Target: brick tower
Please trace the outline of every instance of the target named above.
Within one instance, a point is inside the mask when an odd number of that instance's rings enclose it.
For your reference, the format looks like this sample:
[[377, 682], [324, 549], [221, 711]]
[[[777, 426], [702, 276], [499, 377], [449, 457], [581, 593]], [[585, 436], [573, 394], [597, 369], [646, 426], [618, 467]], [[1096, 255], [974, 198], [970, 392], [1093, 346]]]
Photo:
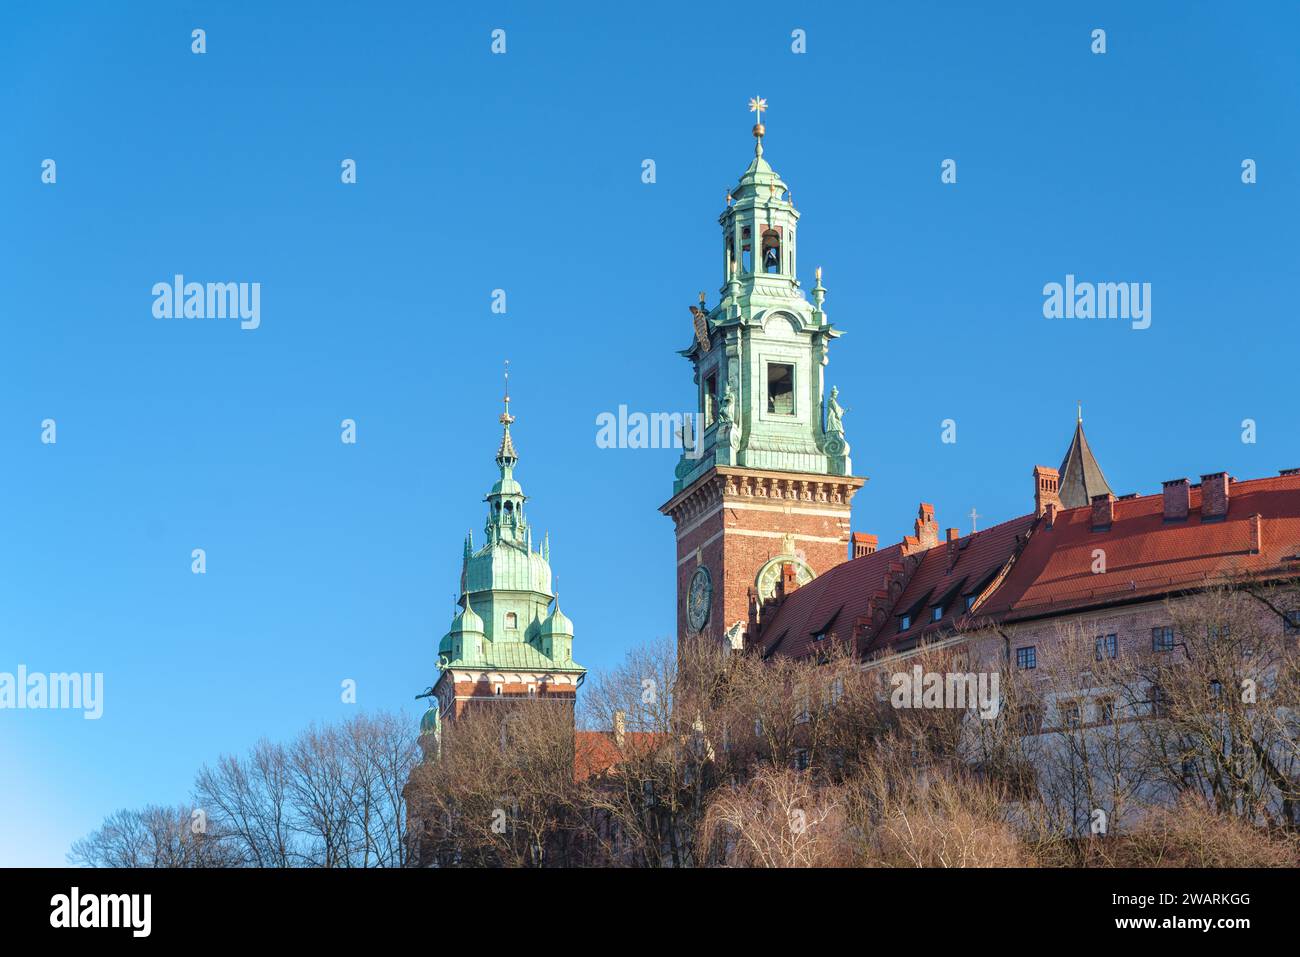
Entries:
[[694, 306], [695, 342], [680, 353], [692, 362], [703, 429], [676, 467], [673, 497], [660, 508], [677, 525], [677, 637], [703, 634], [740, 648], [750, 619], [778, 589], [791, 590], [848, 558], [851, 497], [866, 481], [853, 475], [836, 388], [826, 392], [823, 373], [831, 340], [839, 336], [825, 313], [820, 267], [808, 301], [796, 276], [798, 213], [790, 201], [789, 190], [763, 157], [763, 100], [749, 104], [757, 113], [755, 154], [722, 212], [724, 284], [716, 307]]

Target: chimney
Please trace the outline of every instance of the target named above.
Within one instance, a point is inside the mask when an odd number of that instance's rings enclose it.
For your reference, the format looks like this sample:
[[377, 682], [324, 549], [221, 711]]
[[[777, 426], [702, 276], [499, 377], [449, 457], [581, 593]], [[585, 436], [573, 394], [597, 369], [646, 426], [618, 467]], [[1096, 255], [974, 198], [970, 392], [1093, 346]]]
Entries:
[[948, 528], [946, 535], [948, 566], [949, 571], [956, 563], [959, 556], [959, 549], [960, 531], [956, 528]]
[[1250, 552], [1253, 554], [1259, 554], [1262, 550], [1262, 514], [1256, 513], [1251, 516], [1251, 539]]
[[920, 548], [928, 548], [938, 544], [938, 526], [935, 520], [934, 508], [932, 504], [921, 502], [918, 509], [918, 516], [914, 524], [915, 536]]
[[1169, 522], [1183, 521], [1187, 519], [1189, 513], [1190, 499], [1190, 486], [1187, 477], [1163, 482], [1163, 513], [1164, 521]]
[[613, 733], [616, 746], [620, 749], [624, 746], [625, 732], [626, 712], [622, 710], [617, 710], [614, 715], [614, 726]]
[[792, 594], [798, 587], [798, 583], [794, 562], [784, 562], [781, 567], [781, 595], [787, 595]]
[[1059, 473], [1057, 469], [1043, 466], [1035, 466], [1033, 471], [1035, 483], [1035, 516], [1042, 516], [1050, 505], [1058, 509], [1062, 507], [1059, 495]]
[[1110, 493], [1104, 493], [1092, 497], [1091, 501], [1092, 507], [1092, 517], [1091, 526], [1093, 531], [1101, 531], [1108, 530], [1113, 523], [1114, 513], [1114, 496]]
[[1202, 489], [1201, 500], [1201, 521], [1216, 521], [1224, 519], [1227, 515], [1229, 499], [1229, 478], [1226, 472], [1220, 472], [1201, 476]]
[[852, 550], [851, 557], [856, 558], [873, 553], [877, 550], [878, 538], [876, 535], [856, 532], [852, 534]]

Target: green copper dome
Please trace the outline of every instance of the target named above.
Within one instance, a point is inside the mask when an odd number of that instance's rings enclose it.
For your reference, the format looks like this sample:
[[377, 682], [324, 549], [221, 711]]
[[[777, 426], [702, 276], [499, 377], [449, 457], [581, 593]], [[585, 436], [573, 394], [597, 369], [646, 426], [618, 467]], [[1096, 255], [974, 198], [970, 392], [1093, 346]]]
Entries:
[[420, 725], [420, 735], [438, 733], [440, 726], [440, 718], [439, 707], [435, 699], [428, 709], [421, 718]]
[[737, 201], [753, 197], [763, 200], [778, 199], [788, 191], [788, 187], [763, 157], [761, 142], [756, 147], [755, 158], [743, 174], [738, 185], [732, 193], [733, 199]]
[[478, 634], [485, 634], [484, 623], [482, 619], [467, 602], [466, 607], [453, 618], [450, 630], [451, 634], [461, 634], [465, 633]]
[[558, 601], [556, 607], [542, 623], [540, 632], [544, 636], [565, 636], [570, 637], [574, 634], [572, 621], [558, 608]]
[[465, 563], [465, 590], [470, 594], [496, 590], [529, 591], [551, 594], [551, 571], [549, 565], [540, 554], [511, 542], [499, 541], [485, 546]]

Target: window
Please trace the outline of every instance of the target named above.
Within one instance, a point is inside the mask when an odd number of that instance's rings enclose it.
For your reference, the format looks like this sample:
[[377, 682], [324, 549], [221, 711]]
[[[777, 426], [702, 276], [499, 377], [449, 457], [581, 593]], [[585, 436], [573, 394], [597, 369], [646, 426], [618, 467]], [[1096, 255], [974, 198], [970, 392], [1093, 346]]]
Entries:
[[1096, 640], [1096, 660], [1101, 661], [1108, 658], [1113, 659], [1117, 657], [1117, 634], [1108, 634], [1110, 635], [1099, 636]]
[[829, 698], [831, 706], [836, 705], [843, 698], [844, 692], [844, 682], [843, 677], [837, 677], [831, 682]]
[[507, 612], [505, 615], [505, 625], [506, 629], [511, 630], [517, 629], [518, 625], [517, 613], [513, 612]]
[[976, 601], [977, 595], [973, 594], [965, 596], [965, 610], [970, 611]]
[[1016, 660], [1017, 668], [1024, 670], [1032, 669], [1036, 668], [1036, 646], [1027, 646], [1016, 649]]
[[942, 606], [934, 606], [932, 610], [932, 622], [938, 622], [944, 617], [944, 610]]
[[1174, 644], [1174, 629], [1170, 626], [1152, 628], [1152, 645], [1153, 651], [1160, 652], [1165, 652], [1172, 651]]
[[1210, 695], [1214, 698], [1218, 698], [1222, 696], [1223, 690], [1223, 686], [1221, 681], [1215, 679], [1210, 681], [1209, 686]]
[[706, 427], [712, 425], [716, 417], [717, 411], [717, 373], [713, 372], [708, 375], [705, 380], [702, 406], [704, 414]]
[[1080, 703], [1076, 700], [1071, 700], [1063, 703], [1060, 709], [1062, 726], [1069, 728], [1078, 728], [1081, 724], [1081, 712]]
[[810, 720], [809, 701], [807, 693], [801, 690], [797, 697], [796, 723], [806, 723]]
[[741, 249], [741, 264], [742, 272], [746, 274], [752, 273], [753, 269], [752, 237], [750, 227], [747, 226], [742, 228], [741, 239], [742, 244]]
[[768, 368], [768, 396], [767, 411], [772, 414], [795, 415], [794, 386], [794, 368], [792, 364], [778, 363], [769, 363]]
[[806, 749], [798, 749], [795, 753], [795, 765], [797, 770], [802, 771], [808, 769], [810, 764], [809, 751]]
[[529, 683], [528, 688], [528, 696], [531, 698], [537, 698], [537, 688], [536, 684]]
[[814, 635], [813, 641], [818, 642], [825, 640], [827, 633], [826, 631], [820, 631]]
[[1102, 723], [1113, 723], [1115, 716], [1115, 701], [1113, 697], [1103, 697], [1098, 700], [1097, 707], [1098, 721]]
[[1153, 683], [1150, 687], [1149, 692], [1149, 697], [1150, 711], [1152, 715], [1157, 717], [1166, 716], [1169, 711], [1169, 698], [1168, 694], [1162, 686], [1157, 683]]
[[899, 617], [899, 632], [907, 631], [911, 626], [911, 616], [906, 614]]
[[495, 696], [503, 696], [503, 685], [500, 683], [496, 683], [494, 686], [494, 692]]
[[1222, 625], [1214, 625], [1208, 626], [1208, 636], [1210, 640], [1222, 639], [1227, 641], [1230, 637], [1230, 626], [1226, 624]]
[[1284, 633], [1289, 635], [1300, 634], [1300, 610], [1291, 610], [1284, 613]]

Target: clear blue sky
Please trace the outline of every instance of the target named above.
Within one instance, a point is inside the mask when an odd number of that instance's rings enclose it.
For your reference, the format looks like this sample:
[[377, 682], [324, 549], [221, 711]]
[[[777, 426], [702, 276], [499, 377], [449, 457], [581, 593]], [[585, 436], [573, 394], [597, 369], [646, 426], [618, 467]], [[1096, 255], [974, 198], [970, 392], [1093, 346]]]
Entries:
[[[752, 153], [748, 97], [769, 99], [767, 153], [801, 208], [801, 278], [823, 265], [830, 317], [843, 331], [826, 374], [840, 389], [856, 470], [871, 479], [855, 501], [854, 526], [892, 542], [908, 531], [919, 500], [935, 502], [940, 523], [969, 529], [972, 506], [991, 524], [1029, 510], [1033, 464], [1059, 464], [1081, 397], [1090, 440], [1117, 493], [1157, 491], [1161, 480], [1225, 469], [1242, 478], [1300, 464], [1295, 379], [1300, 70], [1294, 5], [1179, 3], [830, 5], [807, 13], [795, 5], [482, 6], [343, 4], [6, 4], [0, 15], [0, 291], [0, 670], [103, 671], [106, 715], [0, 711], [0, 863], [61, 863], [68, 844], [117, 807], [183, 800], [200, 764], [360, 707], [417, 709], [411, 697], [433, 681], [436, 643], [449, 621], [465, 530], [480, 532], [498, 435], [501, 360], [511, 359], [519, 470], [536, 530], [548, 530], [578, 659], [594, 670], [673, 627], [673, 526], [656, 509], [670, 495], [674, 452], [597, 448], [595, 418], [601, 411], [690, 409], [689, 304], [721, 284], [717, 214]], [[150, 286], [179, 272], [193, 279], [261, 282], [261, 328], [153, 320]], [[1153, 284], [1153, 326], [1043, 319], [1042, 286], [1065, 277]], [[338, 441], [343, 417], [358, 421], [358, 445]], [[359, 705], [340, 703], [342, 679], [358, 681]], [[1258, 185], [1240, 183], [1242, 159], [1258, 161]], [[42, 419], [57, 420], [57, 446], [40, 444]], [[356, 159], [359, 183], [340, 184], [342, 159]], [[207, 549], [208, 574], [190, 574], [194, 547]], [[943, 159], [958, 161], [958, 184], [939, 183]], [[507, 54], [489, 53], [492, 29], [507, 30]], [[42, 159], [57, 160], [57, 185], [40, 183]], [[958, 443], [940, 443], [942, 419], [958, 421]], [[490, 312], [492, 289], [507, 290], [508, 314]], [[193, 28], [207, 30], [207, 54], [189, 52]], [[1094, 27], [1107, 30], [1107, 54], [1089, 52]], [[1242, 444], [1240, 422], [1257, 420], [1258, 443]], [[807, 54], [790, 52], [793, 29], [807, 30]], [[657, 183], [640, 182], [644, 158], [656, 160]]]

